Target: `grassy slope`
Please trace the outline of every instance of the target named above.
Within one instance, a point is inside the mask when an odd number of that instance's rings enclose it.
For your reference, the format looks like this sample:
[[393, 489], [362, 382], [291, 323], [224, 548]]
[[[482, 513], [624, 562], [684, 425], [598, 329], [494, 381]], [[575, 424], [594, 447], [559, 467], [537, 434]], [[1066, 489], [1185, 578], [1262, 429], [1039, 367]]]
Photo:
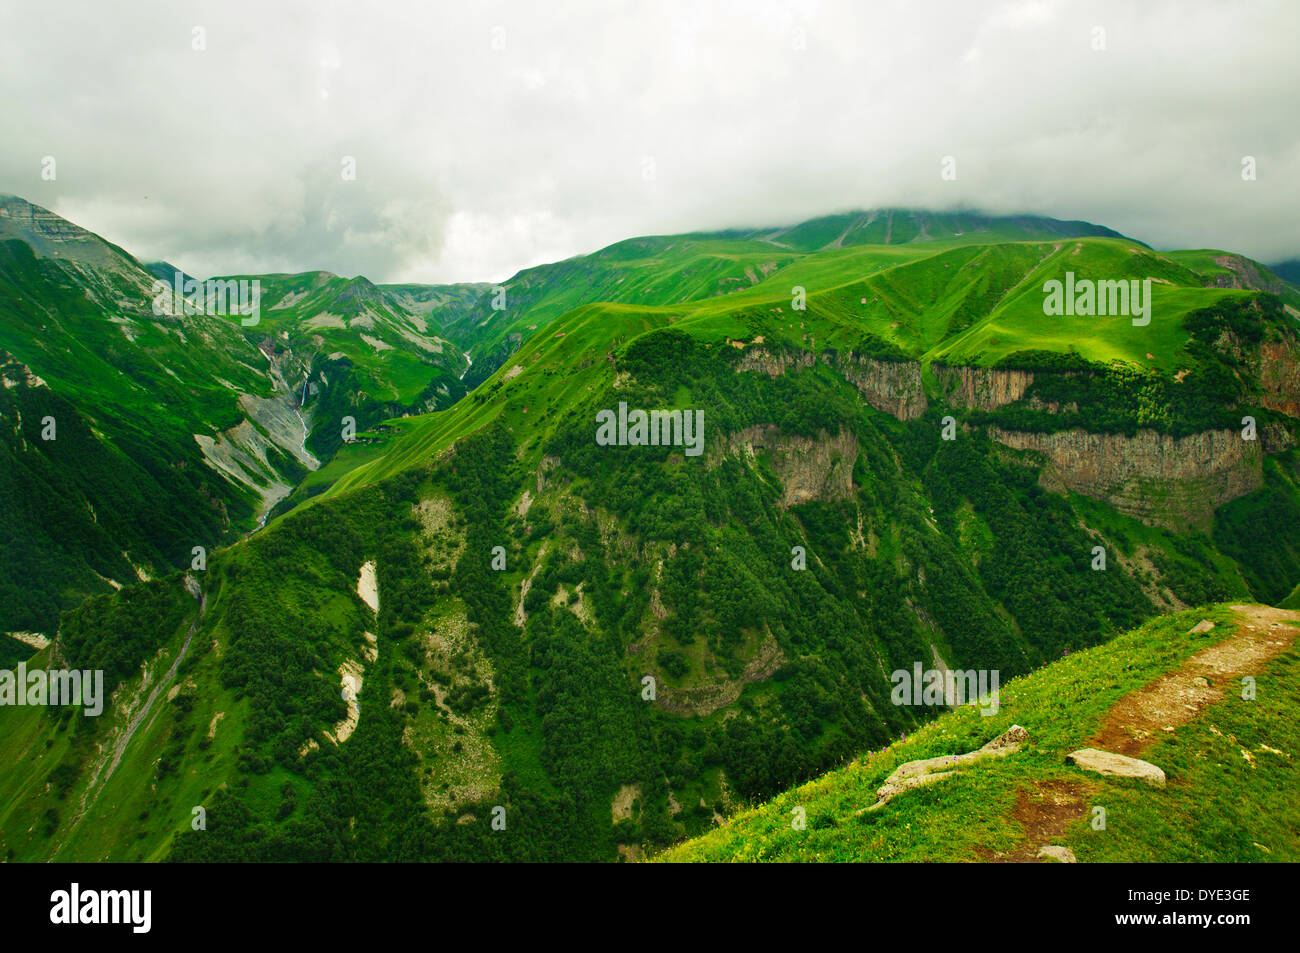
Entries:
[[504, 283], [506, 308], [502, 311], [492, 310], [493, 296], [487, 295], [470, 311], [448, 326], [448, 332], [464, 349], [474, 352], [476, 366], [467, 377], [476, 383], [501, 365], [511, 350], [568, 311], [598, 301], [619, 302], [648, 308], [732, 293], [748, 287], [797, 260], [798, 255], [761, 241], [680, 236], [672, 238], [631, 239], [591, 255], [527, 270]]
[[[1061, 237], [1096, 236], [1122, 237], [1110, 230], [1084, 222], [1066, 222], [1027, 216], [996, 218], [970, 213], [937, 214], [888, 209], [828, 216], [790, 227], [636, 238], [620, 242], [592, 254], [525, 270], [504, 283], [507, 303], [503, 313], [494, 311], [487, 295], [469, 310], [454, 309], [446, 327], [456, 343], [478, 355], [479, 369], [470, 375], [475, 383], [492, 373], [517, 345], [569, 309], [601, 300], [651, 307], [709, 300], [723, 295], [738, 302], [770, 299], [773, 287], [785, 286], [777, 297], [788, 297], [793, 285], [826, 287], [860, 277], [885, 266], [927, 257], [947, 247]], [[835, 261], [828, 270], [821, 261], [810, 269], [799, 266], [813, 256]], [[775, 281], [756, 297], [747, 292]]]
[[294, 275], [234, 276], [243, 280], [257, 279], [261, 283], [262, 303], [260, 323], [247, 331], [250, 338], [282, 336], [297, 346], [320, 355], [342, 352], [359, 368], [368, 393], [377, 400], [411, 405], [439, 371], [452, 383], [467, 366], [459, 349], [449, 341], [438, 321], [412, 313], [395, 298], [363, 278], [346, 279], [319, 271]]
[[[209, 597], [203, 617], [187, 594], [185, 622], [173, 631], [150, 633], [158, 646], [144, 658], [148, 676], [125, 679], [116, 699], [93, 724], [76, 710], [20, 708], [5, 709], [5, 731], [0, 734], [0, 763], [12, 766], [0, 773], [0, 857], [19, 860], [71, 860], [160, 861], [168, 856], [174, 835], [191, 827], [194, 806], [212, 806], [217, 790], [238, 777], [241, 796], [255, 809], [277, 809], [289, 774], [281, 768], [238, 774], [241, 752], [248, 747], [254, 698], [227, 685], [222, 677], [222, 656], [231, 650], [231, 633], [224, 620], [235, 588], [225, 584], [226, 574], [246, 570], [251, 556], [243, 543], [224, 549], [209, 568]], [[305, 546], [298, 550], [296, 578], [282, 578], [279, 596], [284, 614], [311, 619], [316, 640], [308, 651], [322, 651], [321, 669], [333, 669], [345, 658], [356, 658], [361, 627], [375, 628], [353, 591], [338, 584], [325, 560]], [[121, 762], [109, 773], [111, 755], [157, 685], [164, 685], [122, 752]], [[61, 765], [81, 765], [65, 790], [49, 788]], [[182, 651], [190, 623], [198, 623], [187, 653], [171, 681], [163, 681]], [[314, 790], [310, 779], [294, 776], [295, 793], [305, 801]], [[28, 669], [52, 663], [52, 646], [27, 659]], [[164, 584], [179, 593], [183, 576], [173, 573]], [[372, 692], [362, 696], [365, 704], [380, 704]]]
[[[237, 757], [237, 744], [246, 726], [248, 700], [235, 701], [232, 693], [205, 679], [203, 695], [196, 694], [192, 718], [208, 726], [218, 711], [223, 714], [211, 746], [186, 752], [183, 771], [157, 780], [156, 762], [174, 730], [176, 712], [163, 693], [155, 700], [150, 717], [141, 725], [112, 775], [87, 797], [91, 772], [83, 772], [62, 798], [32, 796], [43, 791], [50, 767], [62, 763], [72, 747], [67, 732], [53, 728], [47, 712], [21, 708], [0, 743], [0, 755], [8, 765], [21, 766], [0, 776], [1, 831], [0, 855], [13, 850], [12, 859], [156, 861], [166, 856], [169, 838], [122, 839], [123, 827], [157, 826], [175, 831], [190, 825], [192, 807], [209, 801], [216, 778], [229, 776]], [[171, 666], [185, 638], [181, 629], [148, 664], [156, 679]], [[53, 854], [42, 829], [52, 808], [63, 826]], [[106, 708], [104, 729], [119, 733], [127, 719], [121, 705]], [[149, 693], [131, 685], [126, 696], [138, 705]], [[44, 652], [28, 662], [29, 668], [45, 661]]]
[[[361, 278], [349, 280], [322, 273], [262, 276], [262, 321], [246, 329], [233, 316], [194, 314], [172, 317], [154, 315], [153, 281], [168, 270], [161, 262], [145, 269], [128, 254], [50, 215], [51, 226], [76, 239], [52, 245], [40, 228], [20, 227], [7, 218], [0, 242], [0, 365], [11, 368], [0, 401], [0, 452], [5, 472], [0, 475], [0, 540], [11, 559], [0, 565], [0, 628], [54, 629], [58, 610], [109, 587], [95, 575], [122, 580], [134, 577], [133, 563], [156, 573], [186, 563], [193, 545], [212, 546], [253, 525], [261, 505], [256, 494], [207, 466], [194, 435], [214, 436], [245, 421], [240, 395], [280, 399], [285, 417], [308, 379], [317, 390], [306, 394], [307, 416], [321, 409], [310, 447], [326, 457], [337, 443], [341, 416], [352, 414], [363, 427], [411, 405], [423, 409], [450, 404], [465, 392], [459, 380], [468, 363], [428, 313], [437, 305], [473, 297], [478, 289], [400, 287], [387, 292]], [[281, 449], [271, 448], [265, 468], [253, 464], [253, 478], [264, 486], [276, 480], [294, 485], [306, 470]], [[294, 395], [278, 394], [261, 347], [275, 347], [278, 368]], [[41, 420], [55, 416], [61, 440], [39, 440]], [[12, 387], [26, 377], [27, 366], [48, 387]], [[32, 587], [22, 576], [41, 580]]]
[[[591, 304], [566, 311], [532, 337], [470, 398], [448, 411], [389, 422], [393, 433], [346, 449], [313, 487], [322, 486], [353, 463], [361, 464], [316, 499], [341, 508], [316, 512], [316, 522], [290, 524], [294, 513], [249, 542], [221, 553], [221, 565], [250, 562], [250, 548], [284, 554], [282, 565], [259, 567], [234, 590], [273, 600], [275, 620], [313, 618], [344, 597], [354, 577], [314, 571], [308, 564], [339, 535], [334, 515], [356, 514], [380, 481], [430, 462], [440, 451], [500, 418], [512, 429], [523, 461], [520, 485], [533, 485], [531, 470], [544, 443], [592, 399], [607, 397], [616, 369], [609, 359], [648, 332], [673, 325], [720, 353], [732, 353], [723, 339], [766, 334], [769, 341], [797, 347], [856, 346], [868, 330], [921, 358], [962, 320], [975, 329], [984, 304], [1035, 298], [1025, 274], [1054, 251], [1041, 241], [981, 244], [967, 240], [952, 243], [920, 242], [906, 246], [857, 246], [804, 257], [760, 284], [734, 294], [679, 305]], [[208, 797], [219, 782], [243, 783], [246, 801], [274, 813], [285, 778], [279, 767], [267, 773], [235, 772], [231, 747], [247, 730], [250, 703], [222, 693], [215, 655], [205, 652], [195, 672], [196, 700], [190, 712], [166, 711], [144, 727], [89, 817], [53, 841], [29, 833], [48, 805], [39, 773], [60, 762], [60, 741], [39, 725], [22, 725], [12, 733], [13, 750], [0, 749], [0, 755], [31, 760], [25, 773], [0, 787], [0, 803], [11, 805], [2, 822], [6, 836], [23, 857], [62, 856], [163, 856], [172, 833], [187, 828], [189, 807]], [[493, 745], [530, 790], [545, 790], [548, 778], [540, 767], [540, 716], [525, 705], [511, 707], [523, 725], [495, 736]], [[1089, 525], [1151, 545], [1170, 544], [1162, 535], [1105, 512], [1087, 515]], [[1081, 240], [1080, 260], [1146, 253], [1142, 248], [1112, 237]], [[369, 553], [407, 533], [388, 511], [365, 520]], [[155, 763], [173, 731], [184, 744], [185, 776], [167, 775], [155, 783]], [[537, 541], [524, 538], [524, 553], [511, 554], [511, 571], [502, 584], [513, 593], [525, 569], [541, 559]], [[763, 708], [779, 706], [783, 686], [772, 679], [748, 689], [746, 698]], [[809, 311], [796, 316], [788, 311], [791, 279], [803, 281], [810, 292]], [[322, 648], [318, 670], [328, 673], [343, 656], [341, 643]], [[383, 710], [385, 681], [367, 674], [368, 703]], [[217, 710], [226, 712], [211, 749], [202, 749], [200, 739]], [[869, 292], [889, 300], [863, 319], [860, 304]], [[335, 629], [355, 628], [354, 607], [340, 606]], [[910, 483], [904, 490], [918, 518], [927, 501]], [[381, 630], [381, 669], [398, 655]], [[1228, 292], [1189, 287], [1188, 293], [1204, 301]], [[892, 566], [903, 554], [887, 544], [879, 558]], [[1238, 573], [1225, 560], [1215, 568], [1243, 587]], [[626, 565], [616, 560], [614, 582], [627, 586]], [[178, 650], [181, 632], [163, 638], [166, 653]], [[568, 545], [579, 543], [570, 525], [556, 535]], [[969, 520], [972, 538], [988, 532], [978, 517]], [[303, 800], [314, 782], [295, 775]], [[38, 756], [46, 737], [53, 741], [49, 760]], [[222, 632], [204, 630], [199, 635], [207, 646]], [[458, 497], [459, 504], [471, 505], [478, 490]], [[881, 510], [883, 528], [899, 512]], [[961, 539], [963, 553], [982, 544]], [[391, 524], [402, 531], [383, 536], [380, 529]], [[685, 789], [696, 794], [703, 775]], [[208, 614], [220, 613], [219, 593]], [[596, 812], [609, 814], [598, 796]], [[558, 515], [560, 500], [547, 500]], [[849, 391], [838, 378], [829, 385]], [[355, 574], [355, 557], [344, 572]], [[600, 507], [599, 495], [584, 501]], [[891, 419], [880, 426], [899, 430]]]
[[[27, 243], [12, 239], [0, 243], [0, 348], [41, 378], [47, 386], [7, 387], [0, 398], [4, 471], [0, 476], [0, 496], [6, 504], [0, 523], [4, 548], [14, 561], [0, 568], [0, 588], [29, 586], [40, 592], [4, 594], [0, 626], [51, 627], [59, 608], [74, 605], [79, 595], [107, 590], [94, 573], [125, 580], [135, 576], [127, 561], [148, 566], [174, 564], [196, 544], [215, 546], [229, 525], [242, 526], [254, 518], [254, 496], [207, 467], [193, 435], [214, 433], [239, 423], [238, 391], [268, 398], [273, 391], [261, 356], [226, 320], [199, 315], [184, 321], [155, 319], [148, 307], [148, 278], [126, 255], [112, 261], [114, 270], [88, 271], [84, 266], [35, 257]], [[39, 439], [40, 421], [47, 414], [57, 421], [58, 437], [48, 442]], [[270, 458], [270, 468], [294, 472], [287, 460]], [[27, 375], [13, 364], [10, 383]]]
[[[526, 344], [505, 366], [469, 398], [447, 412], [420, 416], [397, 422], [396, 435], [382, 456], [349, 472], [324, 495], [332, 496], [421, 464], [462, 437], [501, 417], [509, 426], [529, 435], [524, 447], [535, 457], [546, 435], [553, 431], [552, 410], [570, 408], [576, 400], [606, 383], [613, 376], [608, 362], [591, 357], [654, 328], [668, 326], [668, 316], [659, 311], [624, 305], [598, 305], [576, 309]], [[526, 367], [528, 371], [509, 376], [513, 367]]]
[[[1206, 287], [1198, 274], [1132, 240], [1104, 237], [1055, 242], [975, 243], [989, 236], [978, 234], [951, 241], [856, 247], [807, 256], [747, 290], [666, 307], [605, 303], [585, 305], [566, 312], [529, 339], [478, 390], [491, 406], [467, 400], [447, 411], [403, 422], [378, 460], [369, 452], [342, 457], [338, 470], [354, 459], [357, 465], [329, 491], [339, 492], [379, 480], [438, 453], [500, 413], [526, 444], [535, 447], [548, 424], [537, 424], [537, 409], [565, 408], [569, 394], [602, 388], [610, 364], [598, 357], [622, 348], [639, 334], [671, 325], [710, 345], [762, 336], [768, 346], [811, 351], [825, 347], [851, 350], [873, 336], [916, 360], [988, 365], [1019, 350], [1076, 351], [1097, 363], [1120, 361], [1170, 374], [1185, 365], [1183, 317], [1227, 298], [1246, 298], [1255, 292]], [[1079, 277], [1109, 278], [1156, 277], [1151, 325], [1135, 328], [1128, 317], [1044, 317], [1043, 282], [1070, 269]], [[806, 311], [793, 310], [790, 290], [799, 285], [808, 291]], [[526, 372], [508, 378], [516, 365]]]
[[228, 427], [238, 419], [235, 390], [222, 384], [223, 379], [241, 391], [267, 397], [272, 388], [259, 366], [265, 362], [226, 320], [200, 315], [183, 321], [154, 319], [142, 287], [147, 278], [141, 271], [138, 283], [116, 282], [102, 295], [118, 297], [118, 305], [106, 314], [105, 300], [88, 297], [77, 277], [55, 261], [35, 258], [25, 244], [11, 240], [0, 247], [0, 346], [31, 367], [61, 395], [92, 412], [100, 406], [151, 418], [157, 430], [195, 428], [205, 422]]
[[[1258, 675], [1259, 699], [1250, 703], [1233, 694], [1151, 747], [1142, 757], [1165, 768], [1170, 787], [1158, 792], [1127, 781], [1101, 781], [1064, 763], [1065, 754], [1085, 744], [1113, 703], [1231, 633], [1232, 610], [1222, 606], [1161, 617], [1106, 644], [1074, 654], [1003, 686], [999, 714], [986, 718], [969, 706], [945, 715], [904, 739], [731, 819], [725, 826], [662, 854], [669, 861], [972, 861], [1017, 847], [1023, 829], [1009, 818], [1019, 790], [1040, 782], [1070, 780], [1091, 783], [1093, 800], [1107, 809], [1107, 830], [1095, 831], [1081, 818], [1059, 839], [1083, 861], [1294, 861], [1300, 858], [1300, 817], [1291, 786], [1292, 760], [1300, 751], [1300, 729], [1291, 715], [1300, 689], [1300, 655], [1294, 646]], [[1006, 758], [985, 762], [950, 779], [900, 795], [879, 811], [855, 818], [856, 811], [875, 802], [875, 790], [894, 769], [908, 761], [974, 750], [1014, 724], [1027, 728], [1031, 741], [1026, 750]], [[1256, 754], [1257, 768], [1248, 764], [1238, 749], [1266, 744], [1285, 754]], [[1208, 638], [1187, 631], [1203, 617], [1219, 624]], [[794, 830], [790, 819], [796, 805], [806, 810], [806, 830]]]

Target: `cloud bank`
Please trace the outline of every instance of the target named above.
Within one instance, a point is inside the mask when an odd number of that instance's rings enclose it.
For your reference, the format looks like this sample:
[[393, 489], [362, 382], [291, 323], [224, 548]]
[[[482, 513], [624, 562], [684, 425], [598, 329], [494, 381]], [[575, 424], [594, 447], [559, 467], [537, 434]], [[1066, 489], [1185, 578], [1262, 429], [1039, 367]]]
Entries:
[[[1289, 3], [811, 2], [388, 3], [142, 2], [120, 10], [93, 0], [55, 0], [0, 10], [0, 190], [19, 194], [109, 238], [144, 259], [163, 258], [197, 275], [322, 269], [384, 281], [502, 280], [520, 268], [589, 251], [633, 235], [793, 222], [821, 213], [876, 206], [965, 207], [1089, 219], [1162, 247], [1218, 247], [1270, 261], [1300, 256], [1300, 129], [1294, 120], [1300, 82], [1294, 59], [1300, 4]], [[56, 160], [54, 180], [41, 177], [46, 156]], [[956, 178], [940, 176], [947, 156]], [[1256, 178], [1242, 179], [1247, 156]]]

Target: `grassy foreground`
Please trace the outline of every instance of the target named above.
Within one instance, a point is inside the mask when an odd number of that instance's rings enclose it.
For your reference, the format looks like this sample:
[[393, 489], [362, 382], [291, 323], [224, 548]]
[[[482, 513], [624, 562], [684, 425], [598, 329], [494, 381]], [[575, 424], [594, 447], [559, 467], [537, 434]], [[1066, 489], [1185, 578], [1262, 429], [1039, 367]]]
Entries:
[[[984, 717], [972, 706], [948, 713], [906, 738], [733, 818], [722, 827], [659, 855], [666, 861], [858, 861], [954, 862], [1004, 859], [1028, 846], [1025, 828], [1016, 817], [1023, 793], [1073, 786], [1084, 792], [1074, 816], [1050, 842], [1070, 848], [1081, 862], [1200, 862], [1295, 861], [1300, 858], [1300, 808], [1294, 797], [1295, 757], [1300, 748], [1300, 727], [1293, 716], [1300, 696], [1300, 655], [1295, 642], [1256, 673], [1257, 699], [1243, 701], [1238, 685], [1227, 685], [1223, 699], [1155, 741], [1140, 757], [1165, 769], [1169, 786], [1159, 791], [1128, 780], [1106, 779], [1065, 764], [1065, 754], [1086, 745], [1116, 701], [1185, 662], [1190, 656], [1233, 635], [1240, 618], [1230, 607], [1224, 605], [1163, 616], [1104, 645], [1071, 655], [1003, 686], [998, 714]], [[1017, 754], [981, 763], [951, 778], [898, 795], [878, 812], [856, 814], [876, 800], [875, 791], [901, 763], [974, 750], [1014, 724], [1027, 728], [1030, 742]], [[1217, 623], [1213, 631], [1199, 636], [1188, 631], [1205, 617]], [[1105, 829], [1090, 824], [1098, 806], [1105, 808]], [[807, 814], [804, 829], [794, 827], [798, 807]]]

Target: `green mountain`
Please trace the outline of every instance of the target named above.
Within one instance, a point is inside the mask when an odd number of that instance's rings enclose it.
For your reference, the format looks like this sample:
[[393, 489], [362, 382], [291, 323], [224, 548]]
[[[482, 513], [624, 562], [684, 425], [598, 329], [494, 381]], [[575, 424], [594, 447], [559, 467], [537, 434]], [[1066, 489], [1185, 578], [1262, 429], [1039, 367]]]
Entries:
[[[0, 848], [14, 859], [503, 860], [638, 858], [710, 831], [719, 821], [934, 722], [935, 710], [893, 703], [890, 673], [914, 668], [998, 670], [1004, 683], [1057, 670], [1063, 656], [1101, 658], [1153, 617], [1228, 600], [1292, 604], [1300, 576], [1300, 333], [1297, 291], [1260, 265], [1224, 252], [1160, 252], [1092, 224], [894, 211], [844, 215], [788, 228], [640, 239], [517, 275], [499, 288], [383, 286], [325, 275], [263, 276], [262, 324], [251, 330], [225, 318], [231, 355], [249, 347], [308, 368], [309, 443], [324, 465], [302, 475], [260, 531], [212, 551], [204, 570], [177, 571], [66, 607], [54, 640], [27, 661], [105, 670], [114, 701], [99, 719], [66, 709], [0, 708]], [[598, 439], [598, 423], [637, 409], [681, 412], [660, 446]], [[1049, 281], [1114, 295], [1138, 282], [1126, 313], [1045, 313]], [[331, 353], [365, 384], [371, 408], [331, 400]], [[1035, 765], [1047, 771], [1071, 736], [1063, 726]], [[978, 748], [994, 720], [975, 717], [960, 740]], [[358, 424], [358, 441], [326, 443], [348, 415]], [[1076, 706], [1070, 731], [1086, 731], [1094, 710]], [[1172, 647], [1140, 663], [1170, 662]], [[296, 394], [303, 374], [281, 374]]]
[[1279, 277], [1293, 285], [1300, 284], [1300, 259], [1291, 259], [1283, 262], [1275, 263], [1269, 267], [1269, 270]]
[[187, 281], [198, 280], [167, 262], [159, 261], [143, 263], [144, 270], [154, 277], [170, 284], [174, 283], [179, 278], [182, 283]]
[[[601, 301], [650, 306], [675, 304], [731, 294], [751, 288], [814, 254], [859, 247], [866, 254], [835, 256], [839, 277], [859, 276], [871, 270], [935, 252], [936, 247], [1058, 237], [1103, 236], [1121, 238], [1118, 233], [1096, 225], [1028, 216], [994, 218], [977, 213], [935, 214], [910, 210], [885, 209], [828, 216], [794, 226], [629, 239], [590, 255], [525, 270], [502, 284], [503, 294], [483, 295], [475, 306], [446, 321], [447, 332], [464, 348], [480, 355], [467, 380], [476, 385], [497, 369], [526, 339], [560, 315], [580, 305]], [[812, 271], [824, 282], [838, 275], [819, 259]], [[805, 272], [795, 269], [796, 280]]]
[[426, 315], [405, 308], [364, 279], [348, 280], [325, 274], [261, 276], [261, 319], [246, 327], [241, 316], [211, 310], [188, 315], [175, 295], [158, 296], [155, 280], [180, 289], [188, 277], [158, 263], [147, 269], [123, 250], [49, 212], [10, 195], [0, 197], [0, 417], [0, 549], [0, 629], [54, 633], [60, 610], [76, 605], [83, 596], [191, 564], [193, 547], [213, 548], [248, 530], [344, 440], [340, 418], [352, 415], [360, 432], [386, 417], [451, 404], [465, 392], [460, 378], [469, 364]]

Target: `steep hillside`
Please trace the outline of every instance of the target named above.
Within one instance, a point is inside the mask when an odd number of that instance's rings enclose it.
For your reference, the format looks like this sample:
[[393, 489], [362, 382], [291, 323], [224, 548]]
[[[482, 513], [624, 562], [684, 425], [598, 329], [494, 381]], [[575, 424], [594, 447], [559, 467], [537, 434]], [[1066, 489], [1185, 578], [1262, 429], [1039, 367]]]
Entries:
[[[447, 331], [462, 347], [479, 355], [467, 381], [476, 385], [500, 367], [530, 336], [573, 307], [600, 301], [642, 306], [673, 305], [730, 295], [763, 285], [768, 298], [777, 284], [785, 287], [777, 297], [789, 297], [790, 284], [830, 285], [905, 261], [919, 260], [956, 245], [1099, 236], [1123, 238], [1109, 229], [1087, 223], [1026, 216], [995, 218], [975, 213], [934, 214], [909, 210], [884, 209], [825, 217], [794, 226], [639, 238], [623, 241], [595, 253], [526, 270], [502, 284], [503, 293], [483, 296], [473, 307], [447, 322]], [[830, 255], [807, 272], [790, 268], [814, 253], [837, 252], [857, 248], [858, 254]]]
[[296, 399], [315, 420], [329, 421], [329, 426], [314, 427], [306, 445], [324, 461], [343, 444], [341, 418], [350, 415], [362, 431], [389, 417], [450, 406], [467, 391], [461, 380], [470, 364], [422, 303], [408, 309], [401, 300], [362, 277], [345, 279], [322, 271], [297, 275], [238, 276], [238, 280], [259, 280], [263, 301], [261, 320], [248, 336], [297, 367], [302, 380]]
[[6, 503], [0, 511], [0, 629], [28, 629], [54, 633], [59, 609], [77, 604], [79, 594], [103, 590], [190, 560], [192, 546], [212, 547], [234, 527], [251, 523], [315, 461], [295, 455], [295, 443], [254, 426], [248, 418], [279, 404], [264, 358], [228, 318], [200, 313], [181, 319], [154, 313], [153, 278], [121, 250], [22, 200], [5, 198], [0, 211], [0, 360], [5, 386], [0, 395], [0, 495]]
[[724, 294], [752, 286], [796, 259], [793, 254], [758, 240], [704, 236], [678, 236], [628, 240], [591, 255], [525, 270], [501, 285], [502, 291], [488, 294], [447, 326], [448, 332], [463, 347], [478, 355], [466, 381], [473, 387], [494, 372], [526, 341], [560, 315], [576, 307], [598, 301], [624, 302], [636, 305], [661, 305]]
[[[634, 859], [707, 832], [725, 818], [931, 723], [937, 711], [891, 700], [891, 673], [912, 668], [997, 670], [1004, 682], [1098, 646], [1162, 613], [1231, 600], [1277, 603], [1292, 596], [1300, 574], [1300, 334], [1286, 299], [1261, 288], [1220, 286], [1192, 263], [1096, 228], [1058, 223], [1052, 235], [972, 231], [897, 243], [895, 215], [885, 244], [847, 244], [820, 226], [778, 248], [769, 232], [634, 240], [598, 254], [606, 265], [581, 278], [582, 258], [536, 270], [533, 311], [499, 319], [530, 322], [480, 386], [444, 410], [376, 422], [298, 485], [260, 532], [213, 553], [204, 571], [176, 573], [71, 607], [35, 661], [105, 668], [116, 693], [104, 717], [16, 708], [0, 711], [0, 761], [22, 767], [0, 775], [0, 849], [19, 859]], [[316, 354], [370, 330], [350, 323], [364, 313], [397, 351], [408, 307], [374, 285], [310, 276], [269, 276], [271, 354]], [[1083, 280], [1152, 279], [1151, 320], [1044, 314], [1044, 284], [1070, 273]], [[601, 438], [598, 423], [641, 409], [678, 413], [657, 443]], [[450, 294], [440, 335], [482, 358], [488, 334], [461, 308], [475, 293]], [[341, 329], [293, 310], [319, 286], [328, 289]], [[339, 431], [343, 409], [317, 404], [314, 431]], [[394, 367], [356, 355], [352, 366], [379, 379]], [[741, 287], [719, 287], [719, 277], [753, 266]]]
[[[730, 819], [718, 829], [664, 853], [668, 861], [878, 861], [1293, 862], [1300, 858], [1300, 827], [1293, 782], [1300, 740], [1293, 711], [1300, 684], [1300, 613], [1249, 605], [1223, 606], [1160, 618], [1103, 646], [1079, 652], [1002, 686], [996, 715], [985, 717], [975, 705], [964, 706], [885, 748], [864, 753], [846, 766]], [[1144, 776], [1107, 775], [1071, 762], [1071, 753], [1088, 747], [1147, 763]], [[993, 757], [961, 758], [1001, 737], [1011, 742]], [[1117, 760], [1110, 771], [1130, 767]]]
[[[500, 415], [534, 454], [542, 442], [532, 436], [554, 428], [553, 408], [568, 406], [613, 380], [611, 357], [637, 335], [671, 326], [708, 349], [720, 349], [736, 368], [780, 376], [821, 364], [836, 366], [870, 405], [906, 419], [920, 415], [938, 395], [961, 409], [1006, 411], [999, 419], [1010, 420], [1024, 406], [1038, 429], [1063, 430], [1090, 412], [1099, 430], [1133, 432], [1140, 426], [1179, 433], [1225, 427], [1251, 408], [1293, 416], [1300, 383], [1295, 379], [1297, 314], [1284, 300], [1260, 296], [1259, 289], [1220, 289], [1200, 274], [1128, 240], [1100, 238], [1068, 242], [971, 244], [930, 250], [920, 258], [873, 246], [810, 256], [748, 290], [670, 307], [598, 302], [570, 310], [529, 341], [468, 400], [446, 414], [400, 422], [382, 456], [367, 448], [338, 462], [338, 489], [352, 488], [428, 458], [465, 433]], [[1044, 316], [1044, 284], [1069, 272], [1084, 280], [1151, 279], [1150, 324], [1134, 325], [1134, 316]], [[1073, 387], [1097, 396], [1045, 403], [1038, 393], [1063, 392]], [[997, 398], [974, 395], [975, 380]], [[1037, 370], [1039, 385], [1027, 394]], [[1110, 389], [1091, 386], [1100, 378]]]
[[[459, 379], [469, 364], [427, 317], [406, 310], [364, 279], [347, 280], [323, 274], [263, 277], [261, 316], [247, 324], [223, 302], [186, 308], [191, 291], [159, 295], [155, 282], [166, 266], [143, 267], [127, 253], [46, 210], [9, 195], [0, 199], [0, 454], [0, 629], [54, 633], [60, 609], [74, 606], [81, 597], [192, 563], [194, 546], [211, 548], [252, 527], [343, 442], [342, 417], [351, 416], [361, 431], [390, 415], [444, 406], [465, 393]], [[175, 271], [163, 280], [175, 289]]]
[[473, 283], [450, 285], [407, 284], [379, 285], [383, 292], [392, 302], [410, 312], [427, 316], [436, 315], [443, 326], [459, 321], [461, 316], [494, 288], [490, 283]]

